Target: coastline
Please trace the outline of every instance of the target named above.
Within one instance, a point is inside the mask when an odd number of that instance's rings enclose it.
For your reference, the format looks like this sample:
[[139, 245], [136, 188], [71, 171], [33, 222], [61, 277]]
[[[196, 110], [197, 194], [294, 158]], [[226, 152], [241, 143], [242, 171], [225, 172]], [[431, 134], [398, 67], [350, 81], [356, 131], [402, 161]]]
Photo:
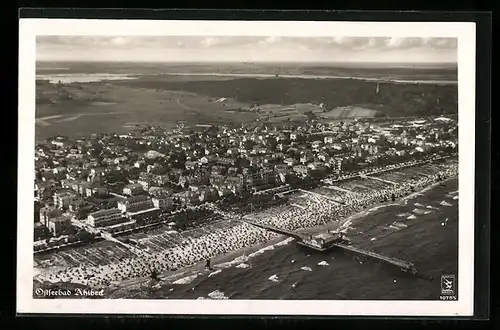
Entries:
[[[256, 73], [209, 73], [205, 72], [193, 73], [172, 72], [168, 73], [156, 74], [152, 76], [198, 76], [203, 77], [207, 76], [220, 77], [225, 77], [237, 79], [242, 78], [254, 78], [263, 79], [267, 78], [274, 79], [284, 78], [301, 79], [308, 79], [312, 80], [319, 79], [345, 79], [359, 80], [369, 82], [386, 82], [402, 84], [421, 84], [444, 85], [453, 85], [459, 83], [455, 80], [433, 80], [411, 79], [377, 78], [361, 76], [330, 75], [312, 74], [279, 74], [278, 77], [274, 74]], [[60, 80], [66, 83], [87, 83], [117, 80], [126, 80], [139, 79], [144, 75], [111, 73], [103, 74], [79, 74], [56, 73], [52, 74], [38, 74], [36, 80], [43, 80], [55, 84]]]
[[118, 283], [112, 283], [109, 287], [105, 288], [105, 292], [108, 292], [108, 298], [112, 299], [119, 298], [124, 298], [126, 291], [139, 287], [147, 286], [149, 288], [158, 284], [174, 284], [175, 281], [185, 278], [189, 278], [194, 276], [205, 275], [223, 270], [232, 266], [248, 262], [250, 254], [260, 254], [266, 252], [262, 250], [281, 244], [291, 238], [281, 235], [280, 236], [265, 242], [235, 250], [214, 257], [210, 259], [212, 264], [212, 269], [208, 271], [205, 267], [205, 261], [173, 271], [165, 271], [158, 275], [159, 281], [154, 281], [149, 277], [132, 278]]
[[[173, 271], [167, 271], [163, 272], [158, 276], [161, 281], [153, 281], [148, 277], [134, 278], [118, 283], [114, 283], [104, 290], [109, 291], [109, 298], [124, 298], [126, 292], [139, 286], [142, 287], [146, 286], [150, 288], [157, 285], [170, 284], [176, 284], [174, 282], [185, 278], [188, 279], [187, 283], [179, 283], [179, 285], [188, 284], [192, 280], [201, 275], [205, 275], [225, 269], [242, 263], [246, 263], [252, 258], [251, 254], [259, 255], [266, 252], [264, 250], [273, 248], [277, 245], [293, 243], [294, 239], [282, 235], [265, 242], [225, 253], [211, 258], [212, 270], [205, 269], [205, 261]], [[458, 179], [458, 175], [446, 179], [440, 182], [436, 182], [410, 194], [397, 199], [393, 202], [374, 203], [367, 206], [366, 209], [356, 212], [340, 220], [332, 220], [325, 224], [298, 230], [304, 232], [315, 232], [339, 228], [346, 229], [353, 224], [356, 224], [355, 220], [361, 220], [372, 212], [383, 208], [405, 204], [410, 200], [415, 198], [436, 187], [451, 180]]]

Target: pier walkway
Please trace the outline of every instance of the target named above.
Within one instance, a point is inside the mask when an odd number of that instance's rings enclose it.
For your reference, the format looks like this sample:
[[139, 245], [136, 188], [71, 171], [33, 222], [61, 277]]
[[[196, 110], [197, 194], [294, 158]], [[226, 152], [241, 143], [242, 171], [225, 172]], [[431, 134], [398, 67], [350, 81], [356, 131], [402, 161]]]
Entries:
[[285, 235], [294, 238], [298, 240], [302, 240], [306, 237], [305, 236], [296, 232], [285, 230], [287, 229], [278, 228], [271, 225], [263, 224], [258, 223], [247, 219], [242, 219], [241, 221], [245, 222], [254, 226], [267, 230], [274, 232], [278, 234]]
[[401, 270], [416, 274], [417, 270], [413, 264], [409, 262], [395, 258], [389, 257], [373, 252], [357, 248], [353, 246], [340, 243], [333, 243], [333, 246], [335, 246], [351, 252], [370, 257], [379, 260], [389, 263], [401, 268]]
[[[354, 246], [339, 242], [337, 243], [333, 242], [330, 246], [339, 248], [378, 260], [394, 265], [398, 267], [403, 271], [408, 272], [413, 274], [417, 274], [417, 270], [413, 264], [399, 259], [386, 256], [373, 252], [354, 247]], [[295, 238], [298, 242], [306, 242], [303, 240], [307, 239], [307, 235], [302, 234], [284, 229], [278, 228], [271, 225], [263, 224], [258, 223], [247, 219], [242, 220], [242, 221], [260, 228], [291, 237]], [[307, 242], [305, 245], [307, 246]]]

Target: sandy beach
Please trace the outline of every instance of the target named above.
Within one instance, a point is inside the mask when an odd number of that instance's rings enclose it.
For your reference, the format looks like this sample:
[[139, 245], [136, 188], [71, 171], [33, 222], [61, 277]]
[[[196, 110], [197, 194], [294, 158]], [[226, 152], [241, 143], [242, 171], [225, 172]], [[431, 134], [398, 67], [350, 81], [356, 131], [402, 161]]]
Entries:
[[[122, 298], [127, 296], [127, 291], [143, 287], [151, 288], [157, 285], [161, 285], [165, 283], [174, 284], [187, 284], [199, 276], [208, 275], [219, 270], [245, 263], [251, 263], [252, 254], [257, 255], [264, 253], [266, 249], [273, 249], [275, 245], [286, 244], [293, 244], [293, 239], [280, 235], [280, 236], [267, 242], [236, 250], [211, 258], [212, 270], [205, 269], [205, 262], [200, 262], [194, 265], [174, 271], [166, 271], [161, 273], [158, 277], [161, 281], [154, 281], [149, 277], [135, 278], [129, 279], [120, 283], [114, 283], [106, 289], [108, 298]], [[325, 224], [304, 229], [298, 231], [311, 233], [331, 230], [335, 230], [339, 228], [344, 229], [361, 221], [371, 212], [383, 208], [405, 204], [409, 201], [438, 186], [456, 178], [457, 177], [449, 177], [443, 181], [434, 183], [408, 195], [398, 198], [395, 202], [375, 203], [369, 205], [361, 211], [352, 214], [342, 220], [333, 220]]]

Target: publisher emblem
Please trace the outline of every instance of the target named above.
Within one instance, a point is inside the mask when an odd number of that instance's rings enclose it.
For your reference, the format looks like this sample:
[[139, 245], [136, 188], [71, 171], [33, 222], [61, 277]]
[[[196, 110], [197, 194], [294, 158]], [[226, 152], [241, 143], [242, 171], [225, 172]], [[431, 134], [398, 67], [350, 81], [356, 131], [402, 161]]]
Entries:
[[444, 295], [455, 295], [456, 287], [456, 280], [455, 275], [442, 275], [441, 278], [441, 294]]

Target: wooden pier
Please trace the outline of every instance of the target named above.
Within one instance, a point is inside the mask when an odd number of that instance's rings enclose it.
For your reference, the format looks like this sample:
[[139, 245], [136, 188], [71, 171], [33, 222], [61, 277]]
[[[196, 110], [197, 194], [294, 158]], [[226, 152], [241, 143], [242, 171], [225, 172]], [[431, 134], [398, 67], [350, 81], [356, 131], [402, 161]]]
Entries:
[[246, 219], [242, 221], [260, 228], [291, 237], [297, 240], [300, 245], [319, 251], [325, 251], [335, 247], [354, 253], [387, 263], [399, 267], [402, 271], [414, 274], [418, 274], [418, 273], [415, 267], [412, 263], [399, 259], [382, 255], [374, 252], [355, 247], [346, 243], [341, 239], [337, 241], [330, 242], [325, 246], [321, 248], [311, 244], [311, 236], [275, 227], [271, 225], [263, 224]]
[[362, 255], [378, 260], [394, 265], [398, 267], [402, 270], [410, 273], [417, 274], [417, 271], [415, 267], [412, 263], [399, 259], [382, 255], [374, 252], [361, 249], [353, 246], [340, 243], [333, 243], [332, 245], [336, 247], [341, 248], [350, 252], [356, 253]]

